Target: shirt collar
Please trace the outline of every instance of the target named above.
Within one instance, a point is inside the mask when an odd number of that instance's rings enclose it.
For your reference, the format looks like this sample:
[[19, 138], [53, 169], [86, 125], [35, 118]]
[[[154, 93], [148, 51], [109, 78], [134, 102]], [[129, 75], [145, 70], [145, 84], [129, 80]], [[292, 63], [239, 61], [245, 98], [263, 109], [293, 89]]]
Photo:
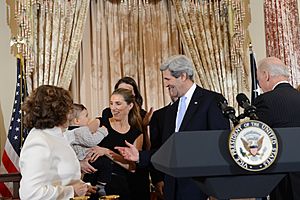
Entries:
[[272, 90], [274, 90], [279, 84], [284, 83], [290, 83], [287, 81], [280, 81], [278, 82], [273, 86]]
[[194, 92], [196, 88], [196, 84], [194, 82], [193, 84], [190, 88], [186, 93], [184, 96], [186, 97], [186, 105], [188, 106]]

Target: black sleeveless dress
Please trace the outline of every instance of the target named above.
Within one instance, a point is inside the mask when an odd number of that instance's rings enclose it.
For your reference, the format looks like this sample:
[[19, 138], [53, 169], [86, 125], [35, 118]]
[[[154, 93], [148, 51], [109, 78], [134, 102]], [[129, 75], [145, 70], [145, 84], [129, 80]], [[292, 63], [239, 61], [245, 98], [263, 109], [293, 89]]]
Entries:
[[[133, 189], [134, 188], [133, 194], [131, 196], [131, 200], [150, 200], [150, 188], [149, 169], [147, 168], [137, 168], [135, 173], [132, 174], [129, 180], [130, 180], [130, 186], [131, 184]], [[103, 120], [107, 120], [113, 116], [109, 107], [106, 107], [102, 112], [102, 118]], [[147, 113], [144, 109], [143, 109], [140, 109], [140, 114], [143, 120]], [[143, 150], [145, 150], [145, 146], [143, 144]]]
[[[147, 185], [147, 181], [150, 177], [146, 177], [146, 180], [141, 180], [139, 170], [134, 173], [130, 172], [117, 164], [113, 162], [113, 167], [111, 181], [112, 182], [108, 183], [105, 189], [107, 194], [116, 194], [120, 195], [120, 200], [150, 199], [147, 193], [150, 187], [146, 188], [146, 193], [140, 193], [145, 191], [145, 185]], [[103, 125], [107, 128], [109, 133], [99, 144], [99, 146], [107, 148], [119, 154], [117, 150], [114, 149], [115, 146], [126, 146], [125, 140], [129, 142], [129, 143], [133, 143], [137, 138], [141, 134], [142, 134], [140, 130], [132, 128], [126, 133], [120, 133], [113, 129], [110, 124], [109, 118], [101, 118], [101, 125]]]

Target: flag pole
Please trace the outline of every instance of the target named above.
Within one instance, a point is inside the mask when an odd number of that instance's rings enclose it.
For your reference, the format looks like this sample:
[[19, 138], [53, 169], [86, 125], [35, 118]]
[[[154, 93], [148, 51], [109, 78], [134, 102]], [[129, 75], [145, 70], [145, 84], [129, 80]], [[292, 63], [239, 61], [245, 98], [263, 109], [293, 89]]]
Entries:
[[258, 92], [258, 88], [257, 71], [256, 62], [252, 44], [250, 42], [249, 46], [250, 58], [251, 75], [251, 83], [252, 81], [251, 88], [251, 103], [253, 103], [254, 99], [259, 95]]

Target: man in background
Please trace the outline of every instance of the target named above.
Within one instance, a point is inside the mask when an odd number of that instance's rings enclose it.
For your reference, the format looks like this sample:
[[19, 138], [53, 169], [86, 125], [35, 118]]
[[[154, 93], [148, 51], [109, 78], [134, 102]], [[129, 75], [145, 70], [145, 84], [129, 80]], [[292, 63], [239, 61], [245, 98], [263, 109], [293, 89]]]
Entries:
[[[290, 75], [288, 67], [280, 60], [274, 57], [269, 57], [262, 60], [258, 63], [257, 76], [260, 87], [264, 93], [256, 98], [252, 104], [257, 108], [257, 115], [259, 119], [273, 128], [286, 127], [300, 127], [300, 92], [298, 91], [289, 84], [289, 77]], [[300, 194], [299, 190], [300, 180], [300, 174], [296, 173], [290, 173], [287, 177], [283, 179], [275, 189], [270, 193], [271, 200], [275, 199], [276, 200], [300, 200]]]
[[[154, 111], [149, 124], [150, 130], [151, 149], [150, 150], [154, 152], [161, 147], [162, 143], [162, 138], [164, 123], [161, 123], [164, 121], [167, 111], [172, 104], [178, 99], [178, 95], [177, 91], [173, 90], [168, 90], [171, 101], [169, 104], [155, 111]], [[155, 193], [157, 195], [159, 199], [163, 199], [163, 195], [164, 181], [163, 183], [164, 177], [164, 173], [163, 173], [151, 166], [150, 169], [151, 181], [154, 187]]]

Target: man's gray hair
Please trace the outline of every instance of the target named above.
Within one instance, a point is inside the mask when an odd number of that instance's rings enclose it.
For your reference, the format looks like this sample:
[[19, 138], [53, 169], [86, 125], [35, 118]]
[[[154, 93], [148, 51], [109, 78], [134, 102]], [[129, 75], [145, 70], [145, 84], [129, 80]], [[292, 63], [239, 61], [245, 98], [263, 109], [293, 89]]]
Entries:
[[182, 74], [185, 73], [187, 74], [190, 80], [193, 80], [194, 72], [194, 66], [190, 59], [187, 56], [183, 55], [177, 55], [169, 57], [160, 67], [160, 70], [163, 71], [169, 69], [171, 73], [171, 75], [177, 78]]
[[271, 76], [280, 76], [289, 77], [290, 75], [290, 73], [288, 67], [279, 59], [275, 57], [269, 57], [262, 59], [258, 64], [258, 69], [264, 70], [269, 72]]

